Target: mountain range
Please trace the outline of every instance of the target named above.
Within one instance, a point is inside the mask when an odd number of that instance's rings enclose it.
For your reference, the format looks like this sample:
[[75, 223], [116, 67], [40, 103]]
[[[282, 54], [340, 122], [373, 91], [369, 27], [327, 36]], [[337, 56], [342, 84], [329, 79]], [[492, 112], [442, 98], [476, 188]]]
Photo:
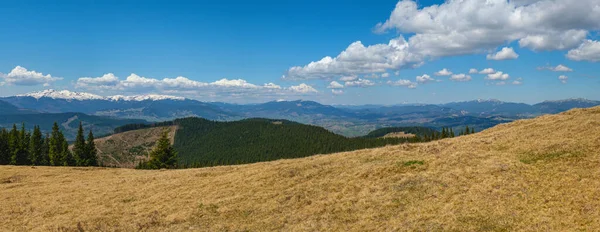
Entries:
[[532, 105], [523, 103], [504, 102], [497, 100], [478, 100], [440, 104], [405, 104], [389, 106], [374, 105], [354, 106], [331, 106], [312, 101], [273, 101], [264, 103], [243, 105], [218, 102], [205, 102], [179, 97], [163, 95], [109, 96], [105, 97], [88, 93], [50, 90], [0, 98], [0, 115], [36, 114], [40, 116], [49, 113], [65, 113], [76, 112], [105, 118], [138, 119], [155, 122], [187, 117], [201, 117], [209, 120], [228, 121], [259, 117], [275, 119], [283, 119], [321, 126], [333, 132], [347, 136], [362, 136], [377, 128], [396, 126], [424, 126], [438, 129], [442, 127], [461, 127], [466, 124], [480, 130], [502, 123], [518, 119], [535, 117], [539, 115], [560, 112], [575, 108], [585, 108], [600, 105], [600, 101], [581, 99], [570, 99], [555, 101], [546, 101]]

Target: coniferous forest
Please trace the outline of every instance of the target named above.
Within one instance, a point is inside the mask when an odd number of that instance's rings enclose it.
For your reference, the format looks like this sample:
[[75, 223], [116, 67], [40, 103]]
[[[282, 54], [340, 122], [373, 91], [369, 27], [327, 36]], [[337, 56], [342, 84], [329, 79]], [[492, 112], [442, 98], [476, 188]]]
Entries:
[[98, 166], [94, 137], [91, 129], [88, 134], [87, 141], [84, 138], [82, 125], [80, 124], [76, 139], [71, 152], [69, 145], [63, 134], [59, 129], [59, 125], [55, 122], [52, 128], [52, 132], [44, 136], [41, 131], [39, 126], [34, 126], [32, 131], [26, 130], [24, 123], [18, 130], [17, 125], [13, 125], [12, 129], [8, 130], [3, 127], [0, 131], [0, 165], [25, 165], [48, 166]]

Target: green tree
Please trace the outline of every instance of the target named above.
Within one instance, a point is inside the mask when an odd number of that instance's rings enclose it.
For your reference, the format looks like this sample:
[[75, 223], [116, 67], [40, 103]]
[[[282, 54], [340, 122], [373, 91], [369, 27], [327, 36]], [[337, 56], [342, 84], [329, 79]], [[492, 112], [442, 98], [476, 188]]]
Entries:
[[29, 154], [28, 158], [32, 165], [39, 165], [43, 164], [42, 158], [44, 140], [41, 132], [39, 126], [34, 126], [34, 129], [29, 141]]
[[453, 137], [451, 138], [455, 137], [455, 133], [454, 133], [452, 128], [450, 128], [450, 137]]
[[9, 134], [7, 130], [3, 128], [0, 132], [0, 165], [4, 165], [9, 164], [10, 160], [11, 152], [9, 145]]
[[49, 162], [49, 145], [50, 135], [48, 134], [46, 134], [42, 146], [42, 152], [40, 157], [39, 160], [40, 165], [47, 165], [51, 164]]
[[97, 150], [95, 146], [94, 137], [92, 130], [90, 130], [87, 139], [87, 141], [85, 145], [85, 151], [87, 159], [86, 158], [85, 166], [98, 166], [97, 155]]
[[468, 135], [470, 132], [468, 125], [467, 124], [465, 131], [465, 135]]
[[27, 139], [27, 134], [25, 130], [24, 124], [22, 124], [22, 128], [19, 132], [14, 124], [10, 134], [11, 139], [10, 145], [12, 152], [11, 157], [10, 164], [15, 165], [25, 165], [28, 163], [27, 156], [27, 147], [28, 141], [24, 141]]
[[150, 159], [147, 164], [147, 168], [155, 169], [168, 168], [175, 168], [177, 164], [177, 156], [176, 152], [172, 146], [168, 137], [168, 130], [164, 130], [156, 145], [150, 154]]
[[63, 135], [62, 144], [62, 149], [61, 154], [62, 166], [74, 166], [76, 165], [75, 160], [71, 152], [68, 147], [69, 146], [68, 143], [64, 137]]
[[81, 121], [80, 121], [78, 130], [75, 141], [73, 147], [73, 155], [77, 166], [87, 166], [88, 158], [88, 157], [84, 135], [83, 129]]
[[471, 134], [474, 134], [475, 132], [474, 128], [471, 128]]
[[63, 147], [63, 141], [61, 140], [62, 136], [62, 134], [59, 130], [58, 124], [55, 122], [52, 128], [52, 132], [49, 140], [48, 147], [49, 164], [53, 166], [59, 166], [63, 164], [62, 158], [61, 154], [63, 150], [62, 145]]

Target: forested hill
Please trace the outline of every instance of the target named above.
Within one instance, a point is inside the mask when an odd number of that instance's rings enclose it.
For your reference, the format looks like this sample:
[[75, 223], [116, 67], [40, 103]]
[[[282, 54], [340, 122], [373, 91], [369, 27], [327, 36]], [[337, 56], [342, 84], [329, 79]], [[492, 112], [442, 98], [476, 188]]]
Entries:
[[424, 137], [432, 135], [434, 133], [439, 134], [439, 131], [426, 127], [384, 127], [386, 128], [381, 128], [373, 131], [362, 137], [367, 138], [379, 138], [391, 133], [402, 132], [413, 135], [418, 136]]
[[180, 163], [189, 165], [206, 166], [249, 163], [289, 158], [296, 158], [319, 154], [323, 154], [382, 146], [389, 144], [396, 144], [407, 141], [407, 139], [383, 139], [349, 138], [334, 133], [317, 126], [306, 125], [285, 120], [257, 119], [249, 119], [231, 122], [219, 122], [198, 118], [186, 118], [173, 121], [179, 128], [176, 134], [174, 146], [177, 151]]

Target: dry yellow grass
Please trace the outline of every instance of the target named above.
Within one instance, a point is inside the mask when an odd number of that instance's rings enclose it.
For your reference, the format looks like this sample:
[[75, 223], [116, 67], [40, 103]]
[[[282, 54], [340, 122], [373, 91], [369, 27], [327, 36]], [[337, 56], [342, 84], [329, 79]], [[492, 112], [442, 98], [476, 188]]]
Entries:
[[244, 165], [198, 169], [147, 171], [127, 169], [87, 168], [18, 167], [0, 166], [0, 230], [31, 231], [83, 230], [112, 231], [405, 231], [600, 231], [600, 106], [500, 125], [476, 134], [422, 144], [410, 144], [305, 158]]

